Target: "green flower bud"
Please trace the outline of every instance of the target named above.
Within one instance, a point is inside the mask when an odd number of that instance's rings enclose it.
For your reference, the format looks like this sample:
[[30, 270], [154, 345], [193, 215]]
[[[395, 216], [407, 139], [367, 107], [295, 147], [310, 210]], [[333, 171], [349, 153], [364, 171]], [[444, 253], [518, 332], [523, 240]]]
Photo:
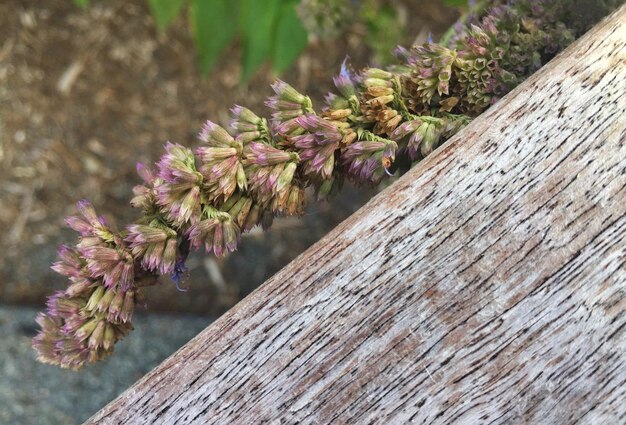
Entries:
[[297, 167], [297, 163], [291, 162], [285, 168], [280, 175], [277, 182], [275, 192], [280, 193], [290, 184], [292, 180]]
[[98, 286], [95, 290], [91, 295], [87, 304], [84, 308], [88, 311], [93, 311], [98, 305], [101, 299], [104, 295], [106, 290], [103, 286]]

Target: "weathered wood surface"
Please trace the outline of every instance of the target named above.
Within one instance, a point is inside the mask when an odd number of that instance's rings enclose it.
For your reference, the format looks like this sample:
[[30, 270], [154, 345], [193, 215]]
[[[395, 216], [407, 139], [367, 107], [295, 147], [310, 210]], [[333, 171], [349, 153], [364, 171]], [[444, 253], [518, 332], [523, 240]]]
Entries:
[[183, 423], [359, 423], [626, 424], [626, 7], [610, 17], [422, 163], [374, 199], [89, 421], [108, 424]]

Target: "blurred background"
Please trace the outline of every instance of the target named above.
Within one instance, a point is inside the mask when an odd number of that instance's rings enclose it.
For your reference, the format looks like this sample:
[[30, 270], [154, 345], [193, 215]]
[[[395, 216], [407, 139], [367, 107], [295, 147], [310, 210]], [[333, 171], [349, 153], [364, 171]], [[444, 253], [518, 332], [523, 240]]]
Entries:
[[148, 309], [138, 314], [134, 332], [118, 345], [114, 357], [74, 373], [36, 363], [29, 341], [36, 332], [35, 315], [44, 305], [46, 295], [66, 285], [63, 279], [50, 270], [59, 243], [75, 241], [75, 234], [64, 226], [63, 217], [74, 213], [75, 201], [88, 197], [99, 213], [121, 226], [137, 217], [128, 203], [139, 179], [135, 172], [136, 161], [155, 162], [166, 140], [195, 147], [197, 131], [206, 118], [225, 125], [231, 105], [241, 104], [267, 117], [263, 101], [271, 94], [270, 83], [279, 76], [321, 105], [346, 54], [355, 68], [391, 62], [393, 47], [440, 37], [462, 10], [438, 0], [1, 0], [0, 5], [0, 339], [0, 424], [81, 423], [362, 205], [376, 190], [347, 186], [332, 203], [310, 204], [304, 217], [276, 220], [270, 232], [255, 231], [245, 236], [237, 252], [221, 260], [196, 253], [189, 258], [188, 292], [179, 292], [168, 279], [146, 292]]

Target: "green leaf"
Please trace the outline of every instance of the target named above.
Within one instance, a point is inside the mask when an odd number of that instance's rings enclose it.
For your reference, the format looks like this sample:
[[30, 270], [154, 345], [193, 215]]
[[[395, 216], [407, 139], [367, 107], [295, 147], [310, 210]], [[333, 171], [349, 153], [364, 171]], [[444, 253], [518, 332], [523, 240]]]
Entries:
[[201, 71], [205, 76], [209, 73], [223, 49], [231, 42], [235, 34], [237, 27], [237, 1], [233, 0], [193, 0], [189, 10], [191, 22], [199, 55], [199, 60]]
[[274, 46], [272, 54], [272, 60], [273, 70], [277, 73], [281, 73], [288, 69], [297, 58], [308, 43], [308, 35], [299, 18], [296, 11], [298, 0], [282, 0], [280, 7], [275, 32]]
[[451, 7], [463, 7], [468, 5], [468, 1], [466, 0], [444, 0], [444, 4]]
[[164, 31], [169, 25], [179, 14], [186, 0], [149, 0], [149, 5], [153, 16], [160, 31]]
[[74, 0], [74, 4], [80, 7], [84, 8], [89, 5], [89, 0]]
[[241, 27], [243, 46], [242, 81], [247, 81], [263, 62], [270, 57], [275, 24], [278, 10], [278, 6], [281, 0], [241, 0]]
[[361, 17], [366, 24], [368, 30], [365, 38], [366, 42], [373, 51], [376, 63], [387, 64], [392, 62], [394, 58], [393, 51], [396, 46], [401, 43], [403, 36], [403, 29], [400, 23], [396, 9], [389, 5], [385, 4], [381, 5], [377, 2], [371, 1], [366, 3], [361, 12]]

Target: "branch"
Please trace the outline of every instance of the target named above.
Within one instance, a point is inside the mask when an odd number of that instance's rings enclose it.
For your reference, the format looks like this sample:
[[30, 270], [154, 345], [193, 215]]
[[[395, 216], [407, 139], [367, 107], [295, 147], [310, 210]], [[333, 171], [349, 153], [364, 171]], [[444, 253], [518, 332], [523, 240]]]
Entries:
[[626, 317], [626, 174], [623, 169], [626, 147], [625, 97], [626, 67], [620, 65], [626, 56], [626, 10], [624, 6], [374, 199], [88, 421], [92, 424], [199, 423], [593, 423], [621, 423], [626, 413], [625, 371]]

